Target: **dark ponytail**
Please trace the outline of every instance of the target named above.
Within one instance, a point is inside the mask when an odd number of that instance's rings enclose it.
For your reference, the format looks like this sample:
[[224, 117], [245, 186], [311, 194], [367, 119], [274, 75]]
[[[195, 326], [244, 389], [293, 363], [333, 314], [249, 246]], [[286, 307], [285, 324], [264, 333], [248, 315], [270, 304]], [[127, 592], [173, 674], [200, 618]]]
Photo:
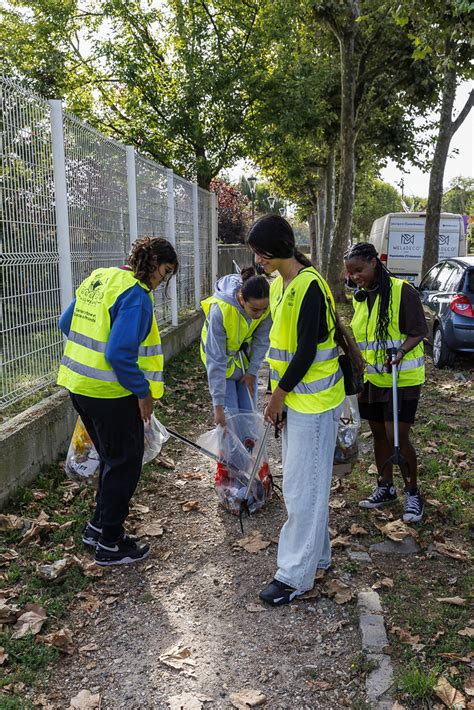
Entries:
[[269, 298], [269, 284], [267, 280], [264, 276], [257, 276], [254, 267], [250, 266], [251, 267], [245, 267], [241, 270], [240, 275], [242, 282], [242, 286], [240, 291], [244, 300], [248, 301], [251, 299], [260, 299]]
[[309, 267], [313, 266], [312, 262], [300, 251], [296, 248], [294, 234], [291, 226], [283, 217], [273, 214], [265, 214], [257, 220], [252, 226], [248, 234], [247, 243], [254, 252], [265, 258], [275, 258], [284, 259], [293, 257], [305, 267]]

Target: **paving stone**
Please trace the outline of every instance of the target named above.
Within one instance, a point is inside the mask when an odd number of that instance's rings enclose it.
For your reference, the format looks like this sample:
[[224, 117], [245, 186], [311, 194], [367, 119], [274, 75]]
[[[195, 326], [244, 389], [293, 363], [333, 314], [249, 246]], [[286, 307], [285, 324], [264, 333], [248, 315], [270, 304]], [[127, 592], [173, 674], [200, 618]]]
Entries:
[[362, 613], [371, 614], [382, 614], [382, 609], [378, 593], [372, 590], [366, 590], [368, 591], [363, 591], [358, 594], [358, 604], [360, 608]]
[[378, 664], [376, 668], [369, 673], [366, 680], [366, 691], [368, 700], [373, 703], [378, 700], [381, 701], [376, 706], [377, 710], [381, 710], [385, 707], [385, 703], [394, 703], [387, 698], [381, 698], [389, 690], [393, 683], [393, 669], [390, 657], [385, 654], [368, 654], [368, 660], [376, 662]]
[[361, 614], [359, 623], [362, 636], [362, 643], [363, 649], [369, 652], [382, 653], [384, 648], [388, 646], [388, 642], [383, 617], [377, 614]]
[[370, 555], [364, 551], [356, 551], [349, 548], [345, 551], [348, 557], [351, 561], [357, 562], [361, 564], [371, 564], [372, 562]]
[[369, 549], [370, 552], [378, 552], [384, 554], [398, 554], [403, 555], [419, 553], [421, 549], [417, 544], [414, 539], [410, 536], [399, 542], [388, 540], [371, 545]]

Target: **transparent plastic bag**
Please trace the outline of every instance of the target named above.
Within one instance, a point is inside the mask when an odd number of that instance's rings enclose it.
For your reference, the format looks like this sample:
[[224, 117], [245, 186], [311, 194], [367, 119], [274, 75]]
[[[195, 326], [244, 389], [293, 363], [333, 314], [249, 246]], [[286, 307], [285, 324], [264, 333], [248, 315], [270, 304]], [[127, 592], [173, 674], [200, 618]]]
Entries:
[[153, 460], [161, 451], [163, 444], [168, 440], [170, 435], [167, 430], [153, 414], [150, 422], [144, 424], [144, 440], [145, 446], [143, 458], [143, 465]]
[[343, 463], [351, 463], [356, 461], [358, 457], [358, 436], [361, 424], [357, 399], [356, 395], [346, 396], [340, 418], [334, 457], [334, 463], [338, 464]]
[[[226, 427], [219, 427], [200, 436], [197, 443], [218, 456], [221, 460], [217, 465], [217, 469], [215, 477], [215, 487], [219, 502], [224, 508], [235, 515], [239, 514], [241, 501], [244, 499], [250, 475], [253, 468], [255, 454], [258, 449], [258, 443], [264, 432], [263, 416], [253, 412], [246, 412], [232, 415], [226, 418]], [[248, 504], [250, 512], [254, 512], [264, 506], [271, 496], [272, 486], [266, 452], [264, 452], [262, 463], [249, 491]]]
[[88, 485], [97, 488], [99, 476], [99, 456], [86, 430], [80, 417], [78, 417], [69, 447], [65, 464], [65, 471], [68, 478], [74, 481]]
[[[80, 417], [78, 417], [66, 458], [65, 471], [69, 479], [97, 488], [99, 477], [99, 456], [88, 434]], [[164, 443], [170, 437], [166, 429], [153, 414], [150, 422], [144, 425], [144, 447], [143, 465], [150, 462], [159, 454]]]

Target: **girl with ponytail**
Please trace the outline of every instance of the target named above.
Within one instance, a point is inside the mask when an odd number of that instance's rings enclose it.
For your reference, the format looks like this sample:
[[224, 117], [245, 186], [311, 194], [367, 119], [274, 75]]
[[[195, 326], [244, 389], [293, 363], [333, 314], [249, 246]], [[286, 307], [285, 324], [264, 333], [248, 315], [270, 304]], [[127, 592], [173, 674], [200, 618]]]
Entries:
[[264, 418], [282, 429], [283, 453], [283, 491], [288, 517], [280, 533], [277, 562], [278, 568], [273, 580], [260, 592], [260, 598], [272, 606], [284, 605], [313, 587], [316, 571], [330, 567], [331, 555], [328, 527], [328, 507], [337, 430], [345, 394], [343, 376], [339, 366], [334, 301], [328, 285], [309, 260], [297, 249], [292, 228], [283, 217], [268, 214], [254, 222], [248, 237], [248, 243], [255, 255], [255, 264], [267, 274], [279, 272], [270, 289], [270, 304], [272, 324], [268, 354], [272, 394], [265, 410]]
[[383, 467], [383, 478], [380, 474], [383, 465], [393, 453], [393, 435], [392, 378], [388, 371], [389, 363], [387, 351], [394, 347], [398, 348], [396, 359], [398, 373], [399, 427], [400, 450], [407, 463], [410, 477], [405, 480], [405, 499], [403, 521], [416, 523], [422, 519], [424, 506], [417, 482], [417, 459], [415, 450], [409, 438], [424, 380], [424, 362], [423, 339], [428, 332], [422, 306], [418, 293], [409, 283], [394, 277], [381, 262], [373, 245], [364, 241], [352, 246], [345, 256], [345, 265], [348, 276], [356, 288], [354, 292], [354, 316], [351, 324], [359, 348], [365, 362], [364, 388], [359, 397], [359, 409], [362, 418], [368, 420], [373, 435], [375, 460], [379, 474], [376, 486], [371, 494], [358, 504], [363, 508], [378, 508], [395, 501], [397, 494], [393, 482], [393, 472], [391, 467]]
[[251, 410], [256, 407], [257, 389], [257, 375], [268, 346], [268, 336], [271, 324], [269, 314], [269, 284], [265, 277], [257, 276], [253, 267], [246, 267], [238, 274], [231, 274], [223, 277], [217, 281], [213, 296], [203, 301], [202, 305], [206, 318], [201, 335], [201, 358], [207, 370], [209, 388], [213, 403], [215, 424], [224, 426], [226, 422], [226, 413], [231, 414], [241, 410]]

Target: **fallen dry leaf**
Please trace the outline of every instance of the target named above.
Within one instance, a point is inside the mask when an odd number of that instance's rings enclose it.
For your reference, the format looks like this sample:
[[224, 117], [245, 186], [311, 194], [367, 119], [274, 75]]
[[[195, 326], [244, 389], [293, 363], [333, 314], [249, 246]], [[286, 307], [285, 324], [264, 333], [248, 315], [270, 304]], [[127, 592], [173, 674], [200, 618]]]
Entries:
[[55, 580], [63, 576], [68, 569], [74, 564], [73, 558], [69, 557], [65, 557], [51, 564], [47, 565], [40, 565], [38, 568], [38, 575], [44, 579], [51, 581]]
[[118, 594], [114, 594], [106, 597], [104, 601], [105, 601], [105, 604], [110, 606], [111, 605], [115, 603], [120, 597], [120, 595]]
[[453, 661], [467, 664], [471, 665], [474, 657], [474, 652], [470, 652], [465, 655], [460, 654], [451, 652], [441, 652], [436, 655], [441, 657], [446, 658]]
[[70, 701], [70, 706], [67, 710], [98, 710], [100, 707], [100, 694], [92, 694], [89, 690], [83, 689], [74, 697]]
[[13, 549], [7, 549], [0, 554], [0, 566], [5, 564], [9, 564], [14, 559], [18, 558], [19, 554], [18, 552], [17, 552]]
[[20, 639], [29, 634], [35, 635], [39, 633], [47, 617], [45, 610], [40, 606], [36, 604], [26, 604], [23, 613], [18, 618], [16, 623], [13, 627], [12, 639]]
[[436, 551], [446, 556], [463, 561], [470, 561], [470, 556], [468, 552], [462, 549], [456, 547], [451, 543], [435, 542], [434, 545]]
[[94, 595], [90, 592], [84, 590], [76, 594], [79, 599], [83, 600], [80, 606], [80, 608], [90, 614], [94, 613], [98, 609], [100, 605], [99, 599]]
[[454, 597], [450, 597], [436, 598], [437, 602], [452, 604], [458, 606], [465, 606], [466, 604], [466, 599], [456, 596]]
[[67, 628], [62, 629], [42, 637], [41, 640], [48, 645], [54, 646], [54, 647], [67, 654], [72, 654], [74, 650], [72, 635], [71, 631]]
[[420, 635], [412, 635], [410, 631], [406, 629], [400, 627], [394, 626], [390, 628], [390, 632], [398, 637], [401, 642], [406, 644], [413, 645], [419, 644], [420, 640]]
[[173, 459], [162, 454], [160, 454], [154, 459], [154, 463], [158, 464], [164, 467], [164, 468], [172, 470], [175, 469], [176, 465]]
[[466, 704], [465, 699], [461, 692], [455, 688], [442, 676], [441, 676], [433, 689], [435, 693], [446, 706], [451, 709], [460, 710], [466, 708]]
[[391, 710], [406, 710], [405, 706], [402, 705], [396, 701], [395, 702], [392, 706]]
[[5, 651], [4, 647], [0, 646], [0, 665], [2, 665], [7, 661], [9, 656], [8, 655]]
[[161, 520], [156, 520], [148, 522], [142, 524], [137, 528], [136, 532], [139, 537], [145, 536], [152, 537], [157, 537], [163, 535], [164, 529]]
[[348, 621], [343, 619], [344, 620], [340, 620], [330, 623], [327, 628], [329, 632], [333, 633], [336, 632], [349, 623]]
[[230, 695], [229, 699], [232, 705], [239, 710], [246, 710], [250, 707], [255, 707], [264, 704], [266, 700], [266, 696], [260, 691], [252, 689], [245, 689]]
[[183, 670], [187, 666], [194, 667], [196, 664], [195, 660], [191, 658], [192, 654], [191, 650], [189, 648], [176, 645], [161, 655], [159, 656], [159, 660], [166, 665], [179, 670]]
[[188, 501], [184, 501], [181, 505], [181, 509], [185, 512], [189, 512], [197, 510], [199, 510], [199, 501], [197, 500], [186, 500]]
[[179, 479], [194, 480], [202, 480], [202, 476], [200, 473], [196, 472], [189, 472], [185, 473], [181, 473], [177, 475]]
[[464, 683], [464, 690], [467, 695], [473, 698], [474, 694], [474, 673], [471, 673], [466, 679]]
[[212, 701], [212, 698], [200, 694], [196, 695], [188, 692], [184, 692], [177, 695], [171, 696], [167, 701], [171, 710], [201, 710], [204, 703]]
[[325, 584], [324, 591], [329, 598], [333, 598], [335, 602], [339, 604], [343, 604], [348, 602], [352, 599], [353, 595], [352, 589], [349, 586], [337, 579], [331, 579]]
[[7, 604], [0, 600], [0, 624], [11, 624], [15, 622], [18, 616], [20, 609], [17, 605], [11, 604]]
[[134, 503], [132, 507], [132, 513], [137, 513], [144, 514], [148, 513], [150, 510], [149, 506], [138, 504], [139, 503]]
[[315, 690], [325, 691], [329, 690], [331, 688], [331, 684], [329, 682], [322, 680], [316, 680], [310, 679], [306, 682], [309, 682], [312, 688], [317, 689]]
[[255, 613], [266, 612], [266, 610], [262, 605], [254, 603], [248, 603], [245, 608], [248, 612]]
[[397, 519], [380, 526], [376, 522], [375, 525], [380, 531], [390, 539], [398, 542], [403, 540], [410, 536], [414, 537], [416, 539], [418, 538], [418, 534], [401, 520]]
[[72, 559], [77, 564], [84, 576], [89, 577], [98, 577], [103, 576], [107, 569], [109, 569], [95, 564], [94, 560], [84, 557], [78, 555], [74, 555]]
[[341, 536], [339, 536], [331, 540], [330, 544], [332, 548], [343, 547], [347, 547], [351, 545], [351, 540], [347, 537]]
[[353, 523], [351, 526], [349, 531], [351, 535], [367, 535], [368, 531], [363, 527], [357, 524], [358, 523]]
[[90, 652], [94, 652], [99, 650], [99, 646], [94, 642], [92, 642], [92, 643], [84, 645], [79, 648], [79, 652], [81, 653]]
[[241, 539], [236, 542], [236, 546], [237, 545], [243, 548], [247, 551], [251, 553], [256, 553], [268, 547], [272, 543], [268, 540], [265, 540], [262, 535], [261, 531], [252, 531], [250, 534]]
[[304, 600], [313, 599], [317, 598], [321, 596], [321, 590], [320, 586], [315, 585], [312, 589], [297, 597], [298, 600]]
[[376, 590], [382, 588], [387, 588], [391, 589], [394, 585], [394, 581], [391, 578], [385, 577], [377, 581], [372, 585], [372, 589]]
[[376, 465], [375, 464], [371, 464], [366, 472], [371, 475], [376, 475], [378, 474], [378, 470]]
[[21, 529], [24, 524], [24, 520], [16, 515], [4, 514], [0, 514], [0, 531], [5, 532]]
[[474, 628], [472, 627], [465, 627], [464, 629], [457, 631], [458, 635], [465, 636], [469, 638], [473, 638], [474, 636]]
[[330, 508], [334, 510], [339, 510], [345, 508], [347, 504], [345, 500], [341, 500], [335, 499], [337, 500], [330, 500], [329, 505]]
[[316, 569], [315, 580], [319, 580], [323, 579], [326, 575], [328, 570], [321, 568]]

